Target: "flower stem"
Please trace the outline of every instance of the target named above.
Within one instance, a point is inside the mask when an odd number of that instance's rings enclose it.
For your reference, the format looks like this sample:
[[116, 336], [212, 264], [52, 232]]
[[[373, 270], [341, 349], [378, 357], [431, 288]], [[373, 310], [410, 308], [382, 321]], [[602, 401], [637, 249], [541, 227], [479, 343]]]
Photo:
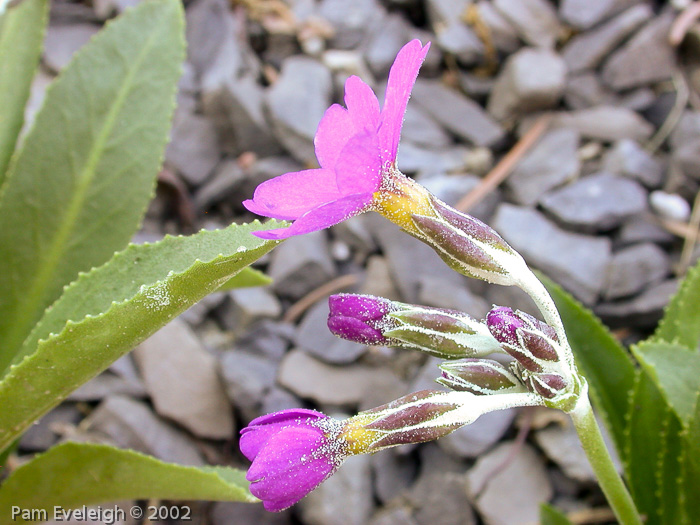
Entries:
[[642, 525], [642, 520], [628, 491], [617, 471], [605, 444], [599, 427], [593, 413], [588, 397], [584, 394], [580, 399], [577, 407], [570, 414], [582, 445], [602, 489], [612, 509], [620, 524], [625, 525]]

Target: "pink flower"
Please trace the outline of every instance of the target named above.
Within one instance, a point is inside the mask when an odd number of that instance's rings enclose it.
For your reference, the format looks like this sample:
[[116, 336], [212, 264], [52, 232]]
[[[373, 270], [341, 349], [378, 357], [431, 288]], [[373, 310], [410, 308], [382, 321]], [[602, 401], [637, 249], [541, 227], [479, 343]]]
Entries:
[[322, 229], [338, 223], [347, 218], [369, 210], [387, 177], [394, 175], [399, 139], [406, 106], [419, 69], [428, 51], [430, 44], [423, 46], [419, 40], [413, 40], [404, 46], [399, 52], [389, 74], [384, 106], [380, 112], [378, 100], [372, 89], [357, 76], [351, 76], [345, 84], [345, 102], [347, 109], [335, 103], [326, 111], [318, 127], [314, 143], [320, 168], [287, 173], [263, 183], [255, 189], [253, 199], [244, 201], [243, 205], [252, 213], [282, 220], [295, 220], [289, 228], [254, 232], [258, 237], [269, 239], [281, 239]]

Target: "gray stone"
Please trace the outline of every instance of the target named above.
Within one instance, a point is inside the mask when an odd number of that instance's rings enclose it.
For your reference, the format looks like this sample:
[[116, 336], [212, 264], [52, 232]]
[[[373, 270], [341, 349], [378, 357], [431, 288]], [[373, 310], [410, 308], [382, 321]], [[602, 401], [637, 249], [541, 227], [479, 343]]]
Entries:
[[245, 419], [251, 420], [258, 415], [264, 398], [274, 385], [276, 376], [276, 363], [269, 358], [240, 351], [230, 351], [224, 353], [220, 359], [221, 372], [228, 397], [234, 406], [241, 411]]
[[397, 160], [397, 164], [402, 172], [409, 174], [427, 171], [436, 172], [456, 172], [463, 171], [466, 167], [469, 155], [469, 150], [462, 146], [457, 146], [442, 150], [432, 149], [417, 146], [409, 142], [405, 142], [399, 146]]
[[669, 259], [665, 252], [654, 243], [645, 243], [631, 246], [614, 253], [607, 271], [607, 282], [603, 292], [603, 297], [607, 300], [617, 299], [636, 294], [649, 286], [662, 280], [670, 273], [671, 267]]
[[[421, 277], [425, 275], [430, 275], [459, 285], [462, 281], [462, 277], [450, 269], [430, 247], [405, 234], [400, 233], [392, 223], [377, 215], [371, 214], [363, 217], [388, 261], [394, 281], [400, 292], [403, 300], [410, 303], [417, 303]], [[411, 253], [411, 258], [405, 255]]]
[[339, 338], [332, 334], [327, 327], [327, 321], [329, 314], [328, 300], [324, 299], [313, 306], [305, 316], [298, 328], [295, 339], [297, 346], [315, 357], [332, 364], [344, 364], [353, 362], [366, 352], [367, 346]]
[[99, 405], [86, 420], [88, 427], [103, 433], [110, 437], [117, 446], [131, 449], [153, 455], [162, 460], [181, 464], [199, 466], [205, 463], [192, 440], [181, 431], [174, 428], [158, 417], [143, 403], [135, 401], [127, 397], [114, 396], [108, 398]]
[[[511, 442], [504, 442], [495, 449], [479, 459], [474, 466], [467, 474], [466, 490], [475, 505], [486, 525], [523, 525], [538, 522], [540, 504], [549, 500], [554, 493], [542, 460], [530, 445], [525, 444], [520, 447], [513, 458], [509, 458], [515, 444]], [[505, 468], [498, 468], [503, 464]], [[508, 457], [508, 462], [504, 463]]]
[[569, 76], [564, 96], [564, 100], [567, 106], [574, 110], [578, 110], [590, 108], [601, 105], [612, 105], [617, 103], [617, 98], [610, 90], [603, 86], [597, 74], [589, 72]]
[[134, 351], [134, 356], [144, 379], [146, 387], [158, 413], [179, 423], [197, 436], [214, 439], [229, 439], [233, 434], [234, 426], [229, 403], [219, 377], [215, 358], [210, 355], [184, 321], [175, 319], [139, 345]]
[[[451, 206], [455, 206], [460, 200], [482, 182], [482, 179], [476, 176], [468, 174], [434, 174], [429, 172], [425, 172], [415, 179], [438, 198]], [[491, 216], [497, 205], [500, 201], [500, 192], [497, 189], [484, 196], [482, 200], [476, 204], [469, 210], [469, 214], [484, 220]]]
[[279, 141], [292, 156], [301, 162], [313, 165], [316, 161], [313, 144], [313, 140], [319, 123], [331, 101], [331, 90], [332, 86], [330, 72], [320, 63], [310, 58], [301, 56], [292, 56], [285, 60], [279, 77], [267, 93], [266, 102], [274, 133]]
[[281, 149], [273, 135], [264, 113], [264, 91], [252, 74], [235, 77], [229, 69], [222, 70], [212, 70], [203, 77], [201, 97], [203, 111], [217, 129], [222, 147], [226, 152], [236, 155], [249, 151], [265, 156], [279, 153]]
[[412, 517], [410, 509], [406, 507], [389, 507], [381, 510], [373, 516], [368, 525], [417, 525], [417, 522]]
[[464, 312], [475, 318], [480, 319], [484, 317], [489, 309], [489, 305], [481, 298], [469, 291], [465, 283], [461, 285], [457, 285], [451, 280], [446, 280], [434, 277], [430, 275], [423, 275], [419, 282], [418, 302], [424, 305], [457, 310]]
[[602, 71], [602, 78], [605, 83], [617, 90], [627, 89], [640, 86], [654, 82], [670, 79], [673, 74], [675, 62], [675, 50], [669, 42], [668, 34], [675, 15], [671, 11], [667, 12], [651, 19], [633, 38], [607, 60]]
[[562, 50], [562, 57], [566, 63], [570, 73], [596, 68], [620, 43], [645, 22], [653, 17], [654, 13], [649, 5], [643, 4], [632, 7], [599, 27], [575, 36]]
[[537, 211], [502, 203], [494, 217], [492, 225], [525, 259], [567, 289], [586, 304], [593, 304], [603, 287], [605, 272], [611, 258], [611, 241], [606, 238], [589, 236], [565, 231], [559, 228]]
[[367, 396], [371, 394], [370, 390], [388, 386], [399, 390], [404, 388], [394, 374], [385, 368], [372, 368], [362, 365], [348, 365], [341, 367], [337, 367], [323, 363], [300, 350], [293, 350], [286, 355], [281, 364], [278, 376], [278, 382], [301, 398], [310, 399], [322, 404], [335, 405], [357, 405]]
[[111, 17], [122, 13], [128, 8], [138, 5], [143, 0], [95, 0], [92, 4], [95, 15], [102, 20], [106, 20]]
[[596, 140], [612, 142], [627, 138], [639, 141], [643, 141], [651, 136], [654, 130], [653, 126], [634, 111], [624, 108], [612, 106], [598, 106], [587, 109], [557, 114], [552, 124], [557, 127], [566, 127], [578, 130], [584, 137]]
[[238, 162], [230, 159], [226, 159], [219, 163], [211, 177], [200, 187], [196, 190], [193, 201], [198, 210], [202, 211], [207, 210], [210, 206], [231, 196], [241, 185], [245, 177], [245, 172]]
[[419, 106], [415, 104], [408, 104], [401, 133], [401, 138], [402, 142], [410, 142], [418, 146], [427, 147], [433, 149], [444, 149], [450, 147], [453, 143], [451, 137]]
[[[578, 436], [573, 425], [562, 426], [558, 425], [551, 425], [546, 428], [535, 432], [534, 436], [538, 445], [550, 459], [560, 466], [568, 477], [581, 482], [596, 482], [596, 477], [582, 447]], [[609, 439], [606, 439], [608, 449], [614, 451]], [[615, 458], [618, 471], [622, 471], [618, 460]]]
[[258, 75], [260, 68], [259, 61], [250, 48], [245, 26], [240, 17], [236, 18], [225, 0], [198, 0], [188, 6], [186, 13], [186, 29], [188, 60], [193, 66], [197, 76], [201, 78], [205, 75], [229, 76], [234, 79], [244, 74]]
[[460, 22], [472, 0], [429, 0], [425, 1], [427, 14], [432, 26], [444, 25], [450, 23], [456, 23]]
[[539, 200], [545, 210], [565, 225], [588, 232], [609, 230], [618, 226], [626, 219], [645, 211], [647, 195], [643, 187], [636, 182], [629, 179], [604, 172], [586, 176], [562, 188], [549, 192]]
[[562, 33], [563, 29], [558, 20], [557, 15], [551, 3], [546, 0], [495, 0], [493, 4], [503, 17], [509, 21], [518, 32], [524, 41], [532, 46], [553, 48], [556, 42]]
[[364, 279], [360, 288], [359, 293], [378, 296], [393, 300], [400, 300], [400, 295], [391, 276], [391, 270], [385, 258], [378, 255], [373, 255], [368, 258], [366, 262], [366, 270]]
[[398, 52], [410, 38], [412, 30], [411, 26], [402, 15], [392, 13], [388, 15], [382, 25], [370, 38], [364, 52], [364, 56], [368, 66], [373, 73], [379, 77], [383, 77], [387, 75], [391, 66], [395, 59]]
[[622, 175], [640, 182], [649, 188], [657, 188], [662, 184], [665, 173], [665, 169], [663, 162], [650, 154], [636, 142], [632, 140], [626, 139], [615, 143], [611, 149], [606, 153], [603, 159], [602, 166], [603, 170], [616, 174]]
[[540, 140], [526, 155], [513, 171], [506, 181], [506, 186], [510, 197], [517, 203], [525, 205], [533, 205], [548, 191], [578, 176], [581, 168], [578, 152], [580, 137], [578, 131], [570, 129], [556, 129], [546, 133]]
[[476, 4], [478, 8], [479, 17], [485, 25], [489, 29], [493, 43], [498, 50], [509, 54], [515, 52], [520, 46], [520, 40], [515, 29], [510, 23], [494, 6], [489, 0], [479, 0]]
[[566, 65], [563, 59], [557, 54], [549, 49], [524, 48], [508, 57], [499, 75], [488, 102], [487, 109], [494, 117], [500, 120], [530, 112], [553, 107], [559, 102], [566, 86]]
[[280, 512], [272, 512], [266, 511], [261, 503], [253, 504], [246, 502], [218, 502], [213, 504], [211, 511], [211, 525], [248, 525], [252, 524], [261, 525], [287, 525], [291, 523], [291, 517], [292, 511], [288, 510]]
[[506, 305], [510, 307], [514, 310], [520, 310], [538, 317], [540, 314], [539, 310], [530, 296], [519, 288], [514, 286], [500, 286], [494, 285], [487, 288], [485, 297], [489, 304], [496, 305]]
[[202, 323], [212, 310], [219, 306], [226, 299], [226, 294], [223, 292], [214, 292], [216, 293], [209, 294], [180, 315], [180, 318], [184, 320], [193, 327]]
[[673, 150], [672, 157], [673, 166], [687, 176], [696, 179], [700, 179], [700, 145], [696, 141], [692, 141], [683, 144]]
[[330, 39], [332, 47], [343, 49], [355, 48], [360, 42], [368, 31], [382, 23], [385, 13], [377, 0], [357, 0], [350, 2], [343, 0], [322, 0], [318, 8], [318, 15], [331, 23], [334, 29], [334, 36]]
[[669, 143], [673, 151], [689, 143], [694, 143], [700, 140], [700, 112], [694, 111], [686, 110], [682, 115], [678, 123], [673, 130], [669, 138]]
[[358, 257], [364, 260], [368, 254], [375, 251], [377, 247], [375, 242], [367, 228], [362, 216], [354, 216], [332, 227], [331, 231], [336, 238], [346, 243]]
[[673, 221], [684, 222], [689, 220], [691, 213], [691, 209], [689, 203], [679, 195], [674, 193], [669, 193], [658, 190], [650, 193], [649, 202], [652, 210], [662, 218]]
[[262, 354], [278, 362], [286, 352], [291, 343], [294, 338], [295, 331], [295, 327], [288, 323], [283, 323], [279, 321], [267, 320], [262, 320], [253, 326], [236, 340], [236, 347], [240, 349], [244, 349], [253, 354]]
[[437, 44], [443, 52], [453, 55], [463, 64], [474, 64], [482, 58], [485, 52], [483, 43], [472, 29], [461, 21], [457, 21], [443, 25], [439, 25], [435, 28], [437, 39]]
[[440, 371], [438, 367], [443, 361], [442, 359], [428, 355], [428, 357], [411, 382], [409, 390], [413, 392], [424, 390], [449, 390], [442, 385], [437, 383], [436, 380], [440, 375]]
[[337, 472], [301, 501], [299, 505], [303, 522], [309, 525], [365, 525], [373, 512], [374, 508], [371, 485], [371, 477], [370, 458], [366, 455], [359, 455], [348, 458]]
[[58, 438], [57, 433], [61, 426], [71, 425], [75, 427], [82, 418], [81, 412], [73, 403], [64, 403], [59, 405], [43, 416], [24, 432], [19, 442], [19, 448], [25, 451], [34, 452], [47, 450], [57, 442]]
[[325, 232], [320, 231], [288, 239], [274, 251], [268, 273], [274, 282], [273, 287], [280, 295], [297, 299], [334, 277], [335, 269], [328, 250]]
[[390, 449], [371, 456], [371, 463], [373, 468], [375, 493], [381, 502], [385, 503], [390, 502], [403, 493], [410, 487], [416, 475], [416, 465], [414, 459], [397, 453], [397, 449]]
[[563, 0], [560, 4], [560, 14], [561, 18], [573, 26], [580, 29], [587, 29], [631, 6], [642, 2], [642, 0]]
[[451, 525], [457, 523], [463, 525], [472, 525], [476, 523], [475, 516], [465, 492], [465, 474], [454, 472], [431, 472], [427, 474], [422, 474], [411, 493], [411, 504], [415, 506], [414, 519], [420, 525]]
[[261, 287], [251, 287], [234, 289], [228, 292], [228, 300], [217, 310], [218, 316], [224, 328], [239, 334], [258, 320], [279, 317], [282, 311], [281, 304], [277, 298], [269, 289]]
[[84, 24], [76, 24], [64, 25], [50, 24], [47, 31], [44, 46], [43, 62], [52, 72], [57, 73], [61, 71], [71, 60], [75, 52], [88, 42], [100, 29], [98, 25]]
[[94, 401], [101, 400], [111, 395], [124, 395], [134, 397], [146, 397], [146, 390], [136, 369], [132, 360], [131, 355], [127, 354], [122, 357], [110, 365], [110, 368], [81, 386], [70, 394], [68, 399], [74, 401]]
[[293, 408], [297, 408], [303, 405], [301, 400], [283, 388], [273, 387], [264, 398], [260, 412], [261, 413], [271, 413]]
[[477, 458], [496, 444], [510, 427], [517, 413], [517, 409], [507, 409], [487, 413], [481, 416], [473, 423], [461, 428], [438, 440], [437, 444], [448, 453], [459, 458]]
[[191, 185], [199, 185], [207, 179], [219, 161], [220, 155], [216, 130], [213, 124], [206, 118], [190, 113], [180, 117], [171, 132], [171, 140], [166, 149], [165, 162], [175, 169]]
[[651, 213], [645, 213], [625, 221], [618, 231], [617, 242], [623, 245], [635, 244], [642, 242], [652, 242], [666, 244], [673, 242], [675, 238], [672, 234], [665, 229], [661, 227]]
[[424, 80], [418, 80], [413, 90], [413, 100], [438, 122], [455, 135], [473, 144], [481, 146], [491, 146], [504, 138], [504, 130], [476, 103], [438, 81]]
[[667, 280], [646, 290], [640, 294], [628, 300], [599, 304], [593, 311], [609, 326], [614, 328], [619, 326], [649, 329], [655, 327], [663, 314], [663, 310], [678, 287], [678, 282], [674, 280]]

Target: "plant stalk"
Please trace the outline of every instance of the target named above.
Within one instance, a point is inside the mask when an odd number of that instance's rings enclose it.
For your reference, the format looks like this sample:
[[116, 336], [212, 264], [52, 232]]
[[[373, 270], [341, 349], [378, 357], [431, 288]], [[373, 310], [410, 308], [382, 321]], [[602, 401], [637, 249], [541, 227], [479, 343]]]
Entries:
[[617, 471], [603, 439], [600, 429], [594, 415], [588, 397], [584, 394], [580, 399], [577, 408], [570, 413], [580, 441], [597, 478], [601, 488], [615, 515], [621, 525], [642, 525], [643, 522], [629, 492]]

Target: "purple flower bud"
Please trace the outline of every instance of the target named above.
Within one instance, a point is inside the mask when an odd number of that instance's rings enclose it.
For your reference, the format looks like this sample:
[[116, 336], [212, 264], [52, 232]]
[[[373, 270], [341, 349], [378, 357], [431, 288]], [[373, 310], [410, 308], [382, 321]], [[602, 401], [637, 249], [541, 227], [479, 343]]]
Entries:
[[526, 391], [523, 384], [504, 366], [496, 361], [484, 359], [465, 359], [458, 361], [446, 362], [440, 365], [442, 376], [436, 381], [454, 390], [470, 392], [479, 395], [502, 393], [507, 391], [518, 392]]
[[263, 501], [265, 509], [269, 511], [281, 511], [297, 502], [335, 472], [348, 455], [347, 444], [338, 438], [342, 423], [314, 410], [290, 409], [257, 418], [241, 431], [240, 450], [252, 463], [245, 478], [251, 482], [250, 492]]
[[473, 239], [444, 220], [421, 215], [413, 215], [412, 220], [420, 232], [425, 238], [436, 250], [438, 254], [449, 266], [461, 273], [478, 278], [485, 278], [484, 273], [491, 274], [504, 274], [505, 270]]
[[487, 315], [487, 325], [493, 337], [501, 343], [502, 348], [514, 357], [527, 369], [534, 372], [542, 372], [542, 367], [538, 360], [545, 361], [558, 361], [559, 353], [550, 340], [558, 343], [558, 338], [550, 326], [528, 314], [520, 311], [516, 312], [507, 307], [494, 307]]
[[567, 387], [567, 382], [563, 377], [557, 374], [535, 374], [529, 379], [530, 384], [535, 392], [548, 399], [553, 399], [556, 395]]
[[382, 327], [388, 328], [387, 314], [395, 309], [390, 300], [367, 295], [345, 294], [339, 294], [330, 296], [329, 301], [330, 311], [328, 321], [328, 327], [332, 333], [339, 337], [363, 344], [384, 344], [388, 341], [382, 334]]
[[432, 204], [436, 212], [451, 225], [463, 232], [469, 237], [506, 251], [513, 251], [503, 238], [490, 227], [476, 218], [458, 211], [439, 200], [433, 197]]

